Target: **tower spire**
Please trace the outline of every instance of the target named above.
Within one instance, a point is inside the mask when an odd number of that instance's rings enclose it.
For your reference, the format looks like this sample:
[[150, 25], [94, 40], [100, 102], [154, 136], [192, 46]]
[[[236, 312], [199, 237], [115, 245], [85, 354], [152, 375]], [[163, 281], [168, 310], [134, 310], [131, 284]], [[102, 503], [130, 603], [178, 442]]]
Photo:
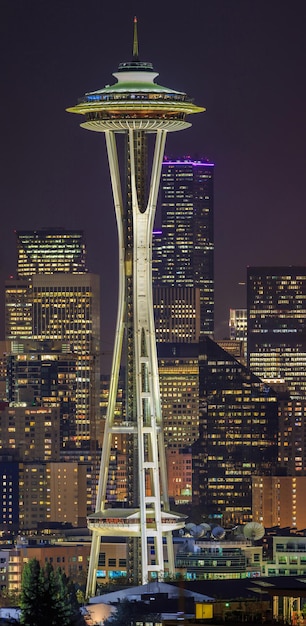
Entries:
[[137, 18], [135, 15], [134, 20], [134, 26], [133, 45], [133, 61], [138, 61], [139, 59], [138, 37], [137, 26]]

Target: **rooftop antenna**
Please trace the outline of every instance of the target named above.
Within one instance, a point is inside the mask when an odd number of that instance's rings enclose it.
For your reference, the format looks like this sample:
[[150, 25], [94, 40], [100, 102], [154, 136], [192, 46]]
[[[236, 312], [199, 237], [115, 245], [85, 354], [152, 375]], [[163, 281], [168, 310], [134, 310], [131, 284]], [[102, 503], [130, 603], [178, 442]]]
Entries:
[[137, 18], [135, 15], [134, 20], [134, 26], [133, 45], [133, 61], [138, 61], [139, 59], [138, 37], [137, 28]]

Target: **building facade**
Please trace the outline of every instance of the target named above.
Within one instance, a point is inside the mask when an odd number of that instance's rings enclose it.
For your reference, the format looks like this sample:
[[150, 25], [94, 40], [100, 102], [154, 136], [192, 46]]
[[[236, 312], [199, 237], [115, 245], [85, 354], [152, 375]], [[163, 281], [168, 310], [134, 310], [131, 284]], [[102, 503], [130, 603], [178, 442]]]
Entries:
[[0, 487], [2, 496], [0, 502], [0, 529], [7, 531], [17, 531], [19, 527], [19, 502], [20, 484], [19, 465], [16, 453], [16, 451], [2, 451], [0, 453]]
[[31, 406], [24, 402], [19, 402], [14, 405], [2, 404], [0, 411], [0, 450], [14, 450], [18, 455], [19, 459], [31, 461], [44, 461], [49, 460], [56, 461], [60, 461], [60, 415], [59, 408], [55, 406]]
[[282, 472], [288, 476], [306, 476], [306, 398], [301, 399], [291, 398], [286, 394], [282, 394], [279, 398], [278, 406], [279, 404], [278, 453], [278, 465]]
[[[47, 342], [57, 341], [62, 343], [62, 352], [71, 353], [71, 360], [75, 359], [75, 403], [70, 402], [69, 417], [65, 423], [71, 425], [71, 432], [67, 436], [73, 448], [88, 448], [98, 437], [97, 431], [100, 424], [99, 415], [99, 400], [100, 316], [99, 279], [97, 275], [88, 273], [86, 265], [86, 253], [83, 233], [79, 231], [68, 231], [64, 229], [46, 229], [41, 231], [21, 231], [17, 233], [17, 245], [18, 257], [17, 262], [18, 278], [6, 282], [6, 338], [14, 341], [14, 354], [23, 353], [22, 340], [36, 340], [38, 352], [43, 353]], [[71, 396], [70, 392], [63, 396], [67, 399], [67, 406]], [[14, 387], [13, 380], [8, 385]], [[14, 394], [18, 393], [15, 385]]]
[[242, 354], [245, 365], [247, 362], [247, 309], [232, 309], [231, 307], [229, 318], [229, 335], [231, 341], [237, 341], [241, 342], [242, 346]]
[[291, 397], [300, 398], [305, 397], [306, 391], [306, 267], [289, 267], [249, 267], [247, 275], [248, 353], [248, 364], [251, 370], [262, 379], [285, 379]]
[[273, 559], [263, 564], [263, 573], [267, 576], [305, 576], [306, 572], [306, 544], [305, 537], [297, 536], [275, 536], [273, 539]]
[[161, 221], [162, 233], [157, 233], [153, 240], [153, 276], [154, 286], [188, 287], [200, 289], [200, 332], [211, 335], [214, 331], [214, 240], [213, 217], [213, 177], [214, 165], [206, 160], [195, 160], [188, 157], [178, 160], [173, 160], [165, 158], [162, 167], [162, 181], [161, 185], [162, 197]]
[[179, 571], [184, 575], [187, 580], [220, 580], [241, 579], [261, 576], [263, 565], [263, 551], [262, 546], [255, 546], [251, 541], [244, 539], [227, 538], [221, 541], [205, 540], [185, 540], [183, 544], [178, 550], [176, 557], [176, 565]]
[[[59, 416], [60, 431], [59, 452], [64, 452], [67, 448], [71, 450], [76, 448], [77, 431], [76, 427], [77, 377], [77, 355], [66, 351], [71, 347], [58, 341], [30, 341], [21, 340], [11, 343], [11, 350], [7, 355], [7, 400], [13, 406], [17, 406], [21, 403], [26, 404], [31, 407], [50, 407], [58, 410]], [[57, 460], [52, 452], [52, 459]]]
[[34, 275], [39, 274], [68, 273], [74, 274], [88, 271], [86, 265], [86, 247], [83, 231], [71, 230], [67, 230], [60, 228], [56, 228], [31, 231], [16, 231], [17, 247], [17, 276], [20, 278], [29, 278]]
[[165, 446], [168, 450], [177, 450], [190, 447], [198, 438], [199, 434], [199, 375], [198, 344], [174, 344], [163, 343], [158, 345], [158, 361], [163, 420], [163, 426]]
[[200, 374], [199, 395], [200, 399], [199, 422], [199, 439], [193, 446], [194, 470], [194, 497], [209, 515], [221, 515], [226, 521], [241, 522], [250, 520], [252, 515], [252, 474], [271, 474], [277, 462], [277, 431], [278, 427], [277, 398], [273, 391], [263, 385], [262, 381], [217, 344], [207, 337], [200, 344], [199, 366]]
[[34, 545], [29, 545], [25, 542], [15, 547], [0, 550], [1, 576], [1, 590], [6, 591], [10, 594], [21, 593], [22, 574], [25, 563], [32, 559], [37, 559], [43, 568], [49, 562], [56, 570], [59, 566], [64, 574], [75, 582], [81, 584], [83, 583], [85, 578], [87, 569], [90, 547], [90, 543], [70, 543], [70, 545], [54, 544]]
[[177, 343], [194, 343], [199, 340], [200, 332], [200, 289], [187, 287], [167, 287], [155, 287], [153, 291], [154, 312], [156, 339], [157, 342]]
[[176, 505], [183, 505], [191, 503], [192, 499], [192, 457], [191, 448], [178, 448], [180, 449], [168, 448], [166, 453], [168, 480], [168, 487], [169, 497], [173, 499]]
[[230, 339], [235, 340], [241, 340], [246, 342], [247, 338], [247, 309], [234, 309], [230, 308], [229, 323]]
[[262, 476], [253, 476], [252, 483], [252, 507], [254, 519], [258, 520], [266, 527], [294, 528], [300, 530], [305, 529], [306, 525], [305, 498], [306, 476], [284, 476], [280, 475]]

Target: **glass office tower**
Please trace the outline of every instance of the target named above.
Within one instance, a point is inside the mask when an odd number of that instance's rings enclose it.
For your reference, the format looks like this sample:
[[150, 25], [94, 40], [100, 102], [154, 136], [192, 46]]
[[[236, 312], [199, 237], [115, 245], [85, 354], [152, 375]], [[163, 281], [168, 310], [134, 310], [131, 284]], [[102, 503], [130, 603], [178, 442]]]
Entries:
[[178, 160], [164, 159], [162, 167], [161, 199], [162, 203], [162, 232], [153, 238], [153, 276], [154, 286], [191, 287], [200, 289], [201, 317], [200, 329], [201, 333], [212, 335], [214, 331], [214, 237], [213, 214], [213, 182], [214, 164], [204, 160], [195, 160], [188, 157]]
[[67, 345], [66, 351], [75, 355], [76, 365], [76, 406], [70, 421], [75, 425], [75, 434], [73, 446], [76, 450], [81, 448], [90, 449], [98, 438], [97, 427], [99, 420], [99, 384], [100, 368], [99, 364], [100, 344], [100, 302], [99, 277], [87, 271], [85, 262], [86, 252], [83, 232], [63, 229], [46, 229], [39, 231], [17, 231], [17, 264], [18, 278], [6, 281], [6, 339], [15, 341], [15, 351], [19, 340], [37, 340], [37, 352], [44, 352], [44, 341], [60, 341]]
[[259, 377], [270, 380], [281, 379], [286, 382], [290, 396], [296, 398], [306, 398], [306, 267], [292, 267], [249, 267], [247, 273], [248, 357], [248, 363], [251, 370]]
[[83, 231], [75, 230], [67, 230], [58, 228], [46, 229], [31, 231], [16, 231], [17, 243], [17, 274], [19, 278], [30, 277], [35, 274], [70, 273], [83, 273], [87, 271], [86, 264], [86, 247]]
[[264, 385], [260, 379], [216, 343], [206, 337], [200, 343], [199, 366], [200, 373], [199, 396], [199, 439], [193, 446], [194, 472], [194, 497], [208, 515], [221, 515], [225, 521], [239, 523], [252, 520], [252, 474], [272, 474], [277, 461], [278, 404], [276, 395], [271, 388]]

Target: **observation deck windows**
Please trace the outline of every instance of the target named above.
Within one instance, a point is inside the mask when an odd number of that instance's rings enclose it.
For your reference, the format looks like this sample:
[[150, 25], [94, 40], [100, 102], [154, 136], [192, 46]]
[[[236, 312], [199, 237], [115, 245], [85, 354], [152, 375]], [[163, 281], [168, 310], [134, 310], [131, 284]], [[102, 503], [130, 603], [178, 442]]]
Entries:
[[145, 101], [156, 100], [166, 101], [183, 102], [191, 103], [193, 100], [189, 98], [184, 94], [180, 94], [152, 92], [136, 92], [129, 91], [127, 92], [117, 92], [98, 94], [89, 94], [82, 98], [78, 100], [79, 104], [90, 102], [105, 102], [116, 101], [145, 100]]

